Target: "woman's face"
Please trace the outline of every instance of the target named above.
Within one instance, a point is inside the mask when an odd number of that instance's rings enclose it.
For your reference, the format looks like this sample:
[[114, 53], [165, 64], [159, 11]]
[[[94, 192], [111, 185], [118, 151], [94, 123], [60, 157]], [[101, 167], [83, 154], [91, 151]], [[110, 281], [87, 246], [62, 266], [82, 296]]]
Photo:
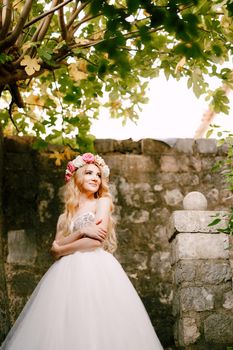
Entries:
[[84, 192], [95, 193], [98, 191], [101, 183], [101, 174], [100, 170], [96, 165], [92, 164], [89, 164], [85, 166], [83, 180], [82, 187]]

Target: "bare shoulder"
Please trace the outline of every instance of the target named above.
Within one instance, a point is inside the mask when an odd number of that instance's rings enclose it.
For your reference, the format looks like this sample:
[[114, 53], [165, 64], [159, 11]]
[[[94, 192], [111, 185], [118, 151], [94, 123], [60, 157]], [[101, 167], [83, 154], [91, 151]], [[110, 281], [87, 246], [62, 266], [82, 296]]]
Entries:
[[59, 228], [60, 228], [64, 225], [65, 219], [65, 213], [63, 213], [58, 217], [57, 226]]
[[97, 204], [97, 209], [109, 209], [111, 206], [111, 200], [110, 198], [106, 196], [107, 197], [102, 197], [98, 199]]

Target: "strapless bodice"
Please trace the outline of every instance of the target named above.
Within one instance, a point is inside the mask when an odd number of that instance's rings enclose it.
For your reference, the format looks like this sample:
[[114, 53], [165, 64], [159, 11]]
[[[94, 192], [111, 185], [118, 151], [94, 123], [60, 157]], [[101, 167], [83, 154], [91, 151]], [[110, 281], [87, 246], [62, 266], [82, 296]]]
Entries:
[[87, 212], [80, 215], [76, 216], [75, 215], [71, 223], [71, 232], [77, 231], [84, 227], [85, 226], [93, 222], [95, 217], [95, 214], [92, 212]]

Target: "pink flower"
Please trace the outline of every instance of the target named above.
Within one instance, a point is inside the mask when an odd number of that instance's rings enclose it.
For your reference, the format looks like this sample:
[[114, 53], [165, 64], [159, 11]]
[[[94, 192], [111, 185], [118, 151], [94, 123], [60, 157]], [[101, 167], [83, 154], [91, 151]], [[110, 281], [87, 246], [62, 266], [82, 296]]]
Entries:
[[76, 169], [76, 168], [73, 163], [72, 161], [69, 161], [67, 165], [67, 170], [69, 170], [69, 172], [73, 173]]
[[94, 155], [91, 153], [86, 153], [82, 155], [83, 162], [84, 161], [86, 162], [84, 163], [91, 164], [89, 163], [94, 163], [95, 159]]
[[65, 176], [65, 181], [68, 182], [69, 182], [69, 181], [72, 176], [72, 174], [70, 173], [66, 173]]

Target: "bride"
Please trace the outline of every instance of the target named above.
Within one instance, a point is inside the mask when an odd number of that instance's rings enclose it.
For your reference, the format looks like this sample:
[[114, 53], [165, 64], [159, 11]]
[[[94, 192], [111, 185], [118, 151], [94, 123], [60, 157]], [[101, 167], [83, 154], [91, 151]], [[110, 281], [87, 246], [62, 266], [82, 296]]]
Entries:
[[163, 350], [144, 307], [136, 291], [119, 263], [112, 254], [116, 248], [116, 239], [112, 217], [113, 205], [108, 186], [109, 168], [100, 156], [89, 153], [84, 153], [68, 163], [66, 171], [66, 185], [64, 195], [65, 209], [58, 219], [56, 236], [52, 246], [52, 251], [57, 260], [42, 278], [2, 345], [0, 350], [159, 350]]

